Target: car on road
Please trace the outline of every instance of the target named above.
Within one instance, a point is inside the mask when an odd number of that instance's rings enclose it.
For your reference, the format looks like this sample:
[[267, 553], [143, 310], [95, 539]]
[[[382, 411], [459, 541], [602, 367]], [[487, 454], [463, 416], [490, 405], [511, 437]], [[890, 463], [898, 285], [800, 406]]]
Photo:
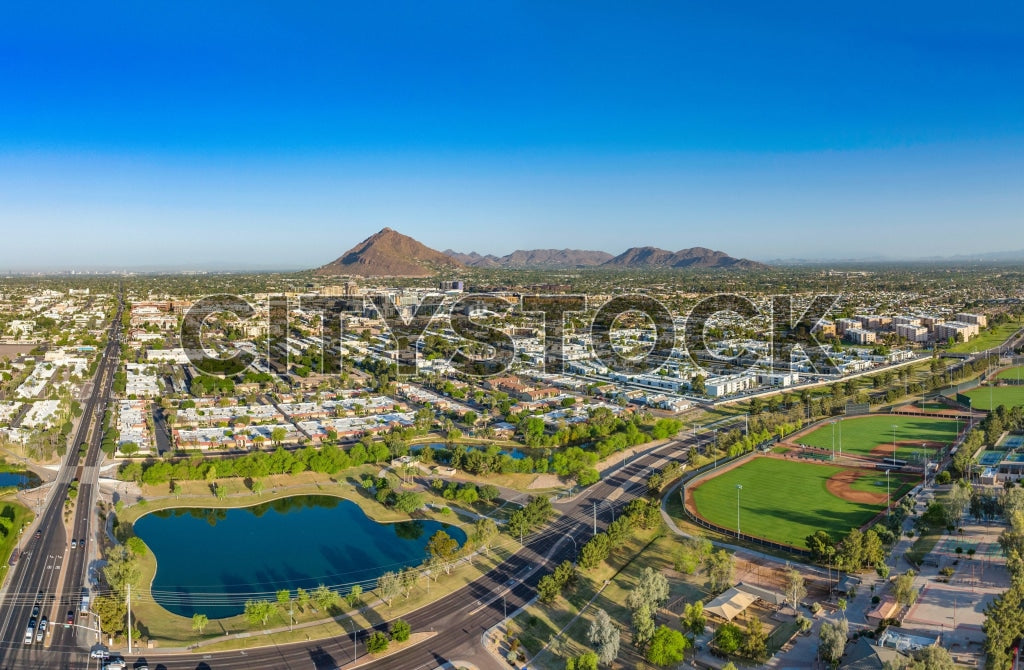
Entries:
[[90, 654], [90, 658], [101, 659], [105, 660], [110, 657], [110, 653], [105, 649], [94, 649]]
[[40, 621], [37, 629], [36, 638], [36, 642], [42, 642], [45, 636], [46, 631], [48, 624], [48, 619], [44, 616]]
[[124, 670], [127, 668], [127, 664], [123, 660], [115, 659], [116, 660], [111, 660], [101, 667], [104, 670]]
[[74, 610], [68, 610], [66, 619], [66, 623], [70, 625], [74, 623]]
[[76, 539], [72, 539], [71, 544], [71, 549], [76, 549], [77, 547], [77, 541]]
[[37, 530], [34, 535], [35, 538], [38, 539], [41, 537], [41, 530]]

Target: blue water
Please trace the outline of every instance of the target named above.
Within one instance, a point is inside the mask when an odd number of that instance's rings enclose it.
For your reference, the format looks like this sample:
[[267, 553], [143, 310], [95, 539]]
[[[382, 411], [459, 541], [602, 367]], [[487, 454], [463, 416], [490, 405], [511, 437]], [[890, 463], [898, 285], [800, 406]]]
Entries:
[[23, 489], [32, 488], [39, 485], [40, 479], [32, 473], [26, 473], [20, 472], [16, 473], [10, 472], [0, 472], [0, 489], [8, 487], [15, 487], [19, 489]]
[[369, 519], [355, 503], [330, 496], [297, 496], [246, 508], [213, 510], [184, 508], [154, 512], [135, 521], [134, 530], [154, 552], [158, 565], [152, 588], [153, 599], [169, 611], [187, 617], [200, 612], [212, 619], [242, 614], [246, 598], [275, 600], [276, 590], [303, 588], [310, 591], [323, 583], [345, 594], [354, 582], [361, 582], [366, 590], [379, 575], [424, 562], [427, 542], [435, 532], [442, 529], [461, 544], [467, 539], [461, 529], [437, 522], [419, 520], [393, 524], [381, 524]]

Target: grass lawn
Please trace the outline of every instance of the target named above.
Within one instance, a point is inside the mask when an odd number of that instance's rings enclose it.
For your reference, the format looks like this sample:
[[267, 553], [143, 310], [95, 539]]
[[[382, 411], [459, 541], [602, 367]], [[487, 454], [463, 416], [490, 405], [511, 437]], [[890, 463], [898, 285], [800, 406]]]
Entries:
[[[805, 538], [819, 529], [827, 531], [838, 540], [852, 528], [859, 528], [885, 507], [881, 505], [849, 502], [833, 495], [826, 488], [827, 479], [845, 468], [836, 466], [768, 458], [753, 458], [740, 466], [699, 483], [693, 492], [696, 507], [701, 516], [724, 528], [735, 529], [737, 522], [737, 485], [743, 485], [740, 493], [740, 525], [744, 533], [801, 548], [805, 548]], [[892, 499], [897, 499], [913, 486], [902, 477], [892, 476]]]
[[1024, 366], [1016, 366], [1000, 371], [995, 378], [1000, 379], [1020, 380], [1024, 381]]
[[[878, 445], [893, 444], [893, 424], [897, 426], [895, 436], [897, 442], [941, 442], [950, 445], [956, 437], [957, 423], [952, 419], [941, 419], [896, 415], [876, 415], [844, 419], [835, 425], [835, 443], [837, 450], [840, 445], [840, 431], [842, 436], [841, 445], [843, 452], [868, 455]], [[812, 432], [799, 438], [798, 443], [831, 450], [833, 443], [833, 426], [827, 423]], [[918, 446], [899, 445], [897, 458], [911, 460], [916, 457]]]
[[17, 503], [8, 501], [0, 503], [0, 517], [9, 520], [9, 524], [5, 523], [0, 528], [0, 565], [2, 570], [6, 570], [11, 553], [18, 543], [19, 539], [19, 531], [23, 525], [29, 523], [33, 517], [32, 511]]
[[963, 393], [971, 398], [971, 405], [973, 409], [988, 410], [1003, 404], [1008, 407], [1017, 406], [1024, 406], [1024, 386], [1004, 386], [1000, 387], [980, 387]]
[[1020, 324], [1012, 323], [1007, 323], [987, 329], [982, 330], [978, 337], [973, 339], [968, 342], [956, 344], [948, 349], [950, 352], [965, 353], [972, 353], [988, 349], [1000, 345], [1022, 327]]
[[[565, 666], [565, 657], [582, 654], [589, 649], [585, 645], [587, 631], [597, 609], [604, 609], [619, 626], [623, 636], [617, 661], [620, 667], [648, 667], [629, 643], [630, 611], [625, 604], [628, 593], [636, 584], [644, 568], [648, 566], [667, 575], [670, 587], [668, 609], [677, 614], [682, 611], [684, 603], [707, 597], [703, 574], [682, 575], [673, 571], [673, 558], [679, 539], [671, 535], [658, 535], [658, 529], [640, 533], [612, 557], [610, 565], [604, 564], [589, 573], [581, 573], [579, 584], [549, 606], [537, 601], [514, 619], [510, 629], [520, 640], [531, 656], [541, 649], [548, 640], [566, 625], [595, 594], [604, 580], [608, 579], [609, 583], [588, 609], [568, 627], [564, 635], [553, 642], [545, 653], [533, 659], [530, 666], [544, 670], [562, 670]], [[677, 616], [667, 624], [678, 629]]]

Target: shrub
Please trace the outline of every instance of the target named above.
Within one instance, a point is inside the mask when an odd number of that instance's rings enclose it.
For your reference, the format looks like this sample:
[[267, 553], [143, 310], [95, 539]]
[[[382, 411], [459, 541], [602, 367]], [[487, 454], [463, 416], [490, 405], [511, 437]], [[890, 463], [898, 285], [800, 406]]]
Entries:
[[387, 650], [390, 642], [387, 636], [383, 633], [378, 631], [373, 633], [367, 640], [366, 645], [367, 651], [372, 654], [381, 653]]

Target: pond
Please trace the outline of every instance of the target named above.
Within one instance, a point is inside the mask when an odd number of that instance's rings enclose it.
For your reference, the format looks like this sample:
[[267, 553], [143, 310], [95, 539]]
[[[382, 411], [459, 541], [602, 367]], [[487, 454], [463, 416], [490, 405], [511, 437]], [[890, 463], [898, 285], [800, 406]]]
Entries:
[[41, 481], [39, 477], [33, 473], [27, 471], [25, 472], [0, 472], [0, 489], [11, 487], [15, 487], [19, 490], [34, 488], [40, 485]]
[[467, 539], [463, 530], [434, 521], [417, 520], [390, 524], [378, 523], [367, 517], [356, 503], [331, 496], [295, 496], [245, 508], [221, 509], [178, 508], [150, 513], [134, 522], [135, 533], [148, 544], [157, 559], [157, 571], [151, 589], [156, 602], [172, 613], [187, 617], [200, 612], [212, 619], [242, 614], [246, 599], [275, 600], [276, 590], [302, 588], [311, 591], [323, 583], [345, 594], [357, 581], [367, 591], [382, 573], [421, 564], [426, 557], [426, 543], [435, 532], [442, 529], [461, 544]]

